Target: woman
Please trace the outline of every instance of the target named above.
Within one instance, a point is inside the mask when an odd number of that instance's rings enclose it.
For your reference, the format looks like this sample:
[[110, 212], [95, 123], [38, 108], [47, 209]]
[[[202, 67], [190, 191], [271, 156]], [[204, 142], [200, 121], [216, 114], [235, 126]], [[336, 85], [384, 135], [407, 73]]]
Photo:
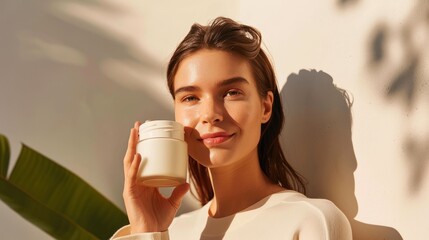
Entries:
[[131, 130], [127, 152], [124, 159], [125, 182], [123, 195], [130, 224], [119, 230], [111, 239], [293, 239], [351, 239], [351, 230], [348, 221], [338, 208], [330, 201], [318, 199], [310, 199], [298, 192], [304, 192], [304, 182], [286, 161], [279, 143], [279, 137], [284, 117], [273, 68], [261, 47], [261, 34], [250, 26], [242, 25], [230, 19], [219, 17], [207, 26], [194, 24], [171, 58], [167, 72], [168, 85], [174, 100], [176, 121], [185, 125], [185, 138], [188, 144], [190, 176], [195, 187], [197, 196], [203, 207], [193, 212], [174, 218], [184, 195], [189, 189], [189, 184], [182, 184], [175, 188], [169, 198], [162, 197], [157, 188], [146, 187], [136, 183], [137, 171], [141, 158], [136, 152], [139, 122]]

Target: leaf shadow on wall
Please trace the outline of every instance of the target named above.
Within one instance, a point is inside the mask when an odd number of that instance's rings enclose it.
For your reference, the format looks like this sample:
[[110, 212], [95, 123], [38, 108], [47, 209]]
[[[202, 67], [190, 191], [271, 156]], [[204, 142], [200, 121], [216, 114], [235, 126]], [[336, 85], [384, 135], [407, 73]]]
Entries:
[[134, 120], [153, 118], [170, 118], [174, 116], [172, 111], [161, 104], [159, 99], [154, 96], [153, 89], [141, 88], [123, 84], [131, 77], [118, 71], [113, 75], [110, 63], [114, 62], [137, 69], [145, 73], [135, 81], [150, 81], [148, 76], [163, 75], [163, 67], [149, 55], [126, 39], [87, 18], [82, 17], [77, 9], [84, 9], [94, 11], [101, 15], [120, 17], [127, 14], [126, 10], [107, 2], [98, 0], [82, 1], [78, 0], [56, 1], [51, 0], [21, 1], [6, 0], [0, 3], [0, 21], [2, 53], [0, 57], [0, 108], [4, 114], [0, 119], [0, 126], [5, 133], [16, 138], [49, 155], [65, 157], [54, 159], [87, 180], [91, 177], [96, 188], [108, 195], [117, 202], [122, 202], [122, 160], [125, 150], [129, 132]]
[[307, 179], [307, 196], [313, 198], [323, 198], [331, 200], [340, 208], [350, 221], [353, 232], [353, 239], [357, 240], [378, 239], [403, 240], [400, 234], [396, 229], [386, 226], [374, 225], [361, 222], [354, 219], [358, 212], [358, 204], [354, 192], [355, 187], [354, 172], [357, 167], [357, 161], [354, 151], [352, 140], [352, 124], [351, 107], [352, 103], [346, 91], [335, 86], [331, 76], [324, 72], [302, 70], [297, 74], [291, 74], [281, 92], [282, 99], [286, 118], [281, 140], [288, 160], [294, 168]]
[[[429, 167], [429, 135], [421, 134], [426, 131], [420, 127], [417, 133], [414, 129], [415, 125], [411, 120], [424, 109], [425, 102], [429, 100], [428, 96], [429, 75], [427, 69], [427, 60], [429, 56], [429, 50], [428, 46], [429, 38], [429, 2], [426, 0], [416, 0], [401, 24], [391, 24], [387, 20], [381, 21], [374, 26], [369, 38], [368, 53], [369, 58], [367, 67], [372, 75], [369, 79], [372, 86], [382, 85], [385, 89], [382, 94], [384, 99], [402, 108], [406, 113], [406, 118], [402, 127], [405, 131], [402, 138], [402, 147], [404, 148], [406, 157], [404, 158], [409, 168], [409, 173], [408, 190], [410, 194], [415, 195], [419, 194], [423, 189]], [[395, 57], [394, 51], [403, 53], [399, 57]]]

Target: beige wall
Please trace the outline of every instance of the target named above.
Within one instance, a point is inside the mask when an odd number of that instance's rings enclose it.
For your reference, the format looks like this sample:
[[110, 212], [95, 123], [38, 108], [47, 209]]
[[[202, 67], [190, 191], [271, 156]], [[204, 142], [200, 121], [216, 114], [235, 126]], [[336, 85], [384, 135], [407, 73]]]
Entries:
[[[127, 1], [54, 1], [48, 0], [24, 3], [8, 0], [0, 3], [0, 45], [0, 132], [9, 137], [12, 144], [12, 159], [16, 160], [21, 141], [38, 150], [79, 174], [116, 203], [123, 207], [121, 196], [122, 182], [121, 161], [129, 129], [135, 120], [173, 118], [172, 107], [164, 81], [165, 66], [172, 51], [194, 22], [206, 23], [218, 15], [228, 16], [259, 28], [275, 65], [287, 117], [286, 127], [282, 139], [288, 158], [309, 180], [309, 196], [330, 198], [347, 214], [353, 226], [356, 239], [425, 239], [429, 230], [423, 226], [429, 216], [429, 171], [429, 103], [428, 99], [429, 59], [429, 35], [428, 4], [426, 0], [374, 1], [365, 0], [303, 1], [255, 1]], [[0, 202], [0, 232], [7, 239], [50, 239], [50, 237], [28, 223]], [[339, 88], [346, 89], [355, 101], [350, 111]], [[186, 211], [196, 206], [189, 196], [181, 211]], [[351, 126], [348, 116], [351, 110], [353, 121]]]

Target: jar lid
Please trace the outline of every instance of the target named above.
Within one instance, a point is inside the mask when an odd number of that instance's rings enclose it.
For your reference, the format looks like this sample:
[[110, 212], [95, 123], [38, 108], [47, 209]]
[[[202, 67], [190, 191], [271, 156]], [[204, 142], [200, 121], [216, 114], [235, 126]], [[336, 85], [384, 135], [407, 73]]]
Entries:
[[140, 124], [139, 131], [139, 139], [140, 141], [153, 138], [171, 138], [180, 140], [184, 141], [184, 126], [179, 123], [174, 121], [166, 120], [155, 120], [153, 121], [147, 121], [141, 125]]

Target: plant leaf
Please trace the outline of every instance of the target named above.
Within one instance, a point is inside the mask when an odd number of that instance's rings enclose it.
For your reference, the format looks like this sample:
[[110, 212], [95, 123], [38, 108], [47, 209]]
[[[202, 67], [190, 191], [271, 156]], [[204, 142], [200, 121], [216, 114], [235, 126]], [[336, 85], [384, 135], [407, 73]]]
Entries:
[[98, 238], [79, 226], [79, 225], [68, 219], [60, 213], [54, 211], [47, 206], [37, 201], [4, 178], [0, 178], [0, 197], [3, 201], [24, 218], [31, 222], [44, 231], [57, 239], [98, 239]]
[[2, 177], [6, 177], [7, 175], [8, 168], [10, 156], [10, 150], [9, 143], [6, 137], [5, 136], [0, 134], [0, 176]]
[[[19, 214], [52, 236], [58, 239], [107, 239], [112, 235], [114, 231], [128, 222], [125, 214], [111, 202], [78, 176], [46, 157], [25, 145], [23, 145], [20, 155], [15, 166], [10, 175], [9, 180], [5, 178], [1, 177], [0, 186], [0, 198]], [[3, 156], [4, 152], [0, 152], [0, 156]]]

